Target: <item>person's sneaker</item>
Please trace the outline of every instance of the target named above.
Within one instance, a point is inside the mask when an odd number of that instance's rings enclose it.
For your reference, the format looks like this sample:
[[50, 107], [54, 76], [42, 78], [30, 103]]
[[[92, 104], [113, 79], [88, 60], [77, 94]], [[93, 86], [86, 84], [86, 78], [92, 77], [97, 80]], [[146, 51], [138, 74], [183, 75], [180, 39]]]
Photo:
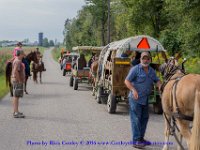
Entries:
[[21, 112], [17, 112], [21, 115], [23, 115], [23, 113]]
[[14, 118], [25, 118], [24, 114], [20, 112], [14, 112], [13, 115]]
[[29, 93], [26, 91], [23, 92], [28, 95]]
[[[23, 115], [23, 112], [18, 112], [20, 115]], [[17, 113], [17, 112], [14, 112], [13, 115]]]
[[146, 146], [143, 141], [139, 140], [137, 141], [135, 141], [135, 143], [133, 145], [134, 148], [142, 149]]
[[147, 140], [146, 141], [143, 137], [141, 140], [145, 145], [151, 145], [151, 142]]

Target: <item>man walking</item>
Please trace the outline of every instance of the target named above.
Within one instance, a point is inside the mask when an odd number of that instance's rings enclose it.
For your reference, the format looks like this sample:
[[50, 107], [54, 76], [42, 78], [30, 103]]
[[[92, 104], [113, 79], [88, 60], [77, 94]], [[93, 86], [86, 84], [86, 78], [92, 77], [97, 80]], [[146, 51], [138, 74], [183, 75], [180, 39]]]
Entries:
[[130, 90], [129, 96], [130, 114], [131, 123], [133, 139], [133, 146], [136, 148], [142, 148], [147, 145], [151, 143], [147, 141], [144, 138], [147, 125], [149, 116], [148, 109], [148, 96], [151, 94], [152, 90], [153, 83], [157, 83], [156, 84], [160, 89], [161, 83], [157, 76], [156, 75], [155, 71], [149, 65], [151, 61], [151, 57], [149, 52], [141, 52], [140, 64], [137, 65], [131, 68], [128, 75], [125, 80], [126, 85]]
[[11, 81], [13, 86], [13, 110], [14, 108], [13, 117], [16, 118], [22, 118], [26, 117], [22, 114], [24, 113], [19, 112], [18, 108], [19, 104], [19, 98], [22, 97], [23, 97], [23, 85], [25, 81], [25, 67], [23, 63], [22, 64], [22, 60], [24, 56], [24, 51], [22, 50], [17, 50], [16, 52], [16, 56], [13, 62], [12, 67]]

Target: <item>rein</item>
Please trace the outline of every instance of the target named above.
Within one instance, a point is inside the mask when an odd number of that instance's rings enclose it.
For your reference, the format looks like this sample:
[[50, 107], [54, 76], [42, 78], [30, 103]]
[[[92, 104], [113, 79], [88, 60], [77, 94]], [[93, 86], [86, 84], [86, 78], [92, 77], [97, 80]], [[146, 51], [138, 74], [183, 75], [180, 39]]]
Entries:
[[164, 79], [165, 77], [165, 79], [161, 86], [161, 90], [160, 88], [161, 92], [162, 95], [163, 92], [165, 87], [170, 80], [174, 80], [175, 79], [171, 79], [173, 75], [174, 75], [177, 70], [179, 70], [179, 68], [178, 67], [174, 67], [167, 75], [165, 75]]

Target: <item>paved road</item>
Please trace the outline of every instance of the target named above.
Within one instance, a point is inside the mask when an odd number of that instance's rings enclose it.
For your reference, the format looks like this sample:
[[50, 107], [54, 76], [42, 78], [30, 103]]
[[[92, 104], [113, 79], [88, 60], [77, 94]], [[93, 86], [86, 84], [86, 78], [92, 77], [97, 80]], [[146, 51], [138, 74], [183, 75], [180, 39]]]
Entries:
[[[69, 87], [69, 77], [63, 77], [62, 73], [59, 69], [59, 64], [53, 60], [50, 49], [44, 52], [44, 60], [47, 70], [43, 75], [43, 84], [34, 84], [31, 79], [28, 82], [28, 87], [29, 95], [25, 95], [23, 99], [20, 100], [20, 109], [26, 115], [26, 119], [16, 119], [12, 118], [11, 98], [7, 95], [0, 103], [0, 150], [27, 150], [32, 149], [37, 150], [50, 149], [54, 150], [59, 149], [89, 149], [94, 150], [98, 149], [109, 150], [114, 149], [121, 150], [125, 149], [130, 150], [135, 149], [129, 145], [119, 145], [119, 141], [129, 142], [131, 138], [130, 120], [129, 119], [128, 109], [126, 105], [120, 105], [117, 110], [118, 114], [109, 115], [106, 110], [106, 105], [100, 105], [95, 102], [94, 97], [91, 96], [91, 92], [89, 87], [81, 86], [78, 91], [75, 91]], [[162, 142], [164, 138], [163, 135], [163, 129], [164, 127], [162, 115], [156, 115], [151, 112], [146, 137], [149, 141]], [[157, 145], [155, 146], [148, 147], [145, 149], [161, 149], [162, 145]], [[90, 144], [86, 142], [90, 140]], [[109, 145], [102, 145], [107, 143]]]

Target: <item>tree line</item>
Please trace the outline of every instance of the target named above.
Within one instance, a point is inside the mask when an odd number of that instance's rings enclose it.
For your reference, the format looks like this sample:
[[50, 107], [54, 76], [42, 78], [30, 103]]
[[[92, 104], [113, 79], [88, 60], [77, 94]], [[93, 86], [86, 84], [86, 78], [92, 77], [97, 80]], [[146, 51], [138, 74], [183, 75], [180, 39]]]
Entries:
[[[200, 0], [154, 0], [110, 0], [110, 30], [111, 28], [110, 35], [111, 41], [114, 41], [129, 37], [143, 34], [145, 35], [149, 35], [159, 40], [163, 45], [170, 55], [174, 55], [176, 53], [180, 51], [187, 55], [195, 57], [196, 56], [200, 57]], [[78, 13], [76, 17], [72, 19], [68, 18], [66, 19], [64, 27], [64, 43], [67, 49], [71, 49], [73, 46], [82, 45], [104, 46], [104, 45], [108, 44], [107, 40], [108, 12], [108, 0], [85, 0], [85, 4], [86, 3]]]

